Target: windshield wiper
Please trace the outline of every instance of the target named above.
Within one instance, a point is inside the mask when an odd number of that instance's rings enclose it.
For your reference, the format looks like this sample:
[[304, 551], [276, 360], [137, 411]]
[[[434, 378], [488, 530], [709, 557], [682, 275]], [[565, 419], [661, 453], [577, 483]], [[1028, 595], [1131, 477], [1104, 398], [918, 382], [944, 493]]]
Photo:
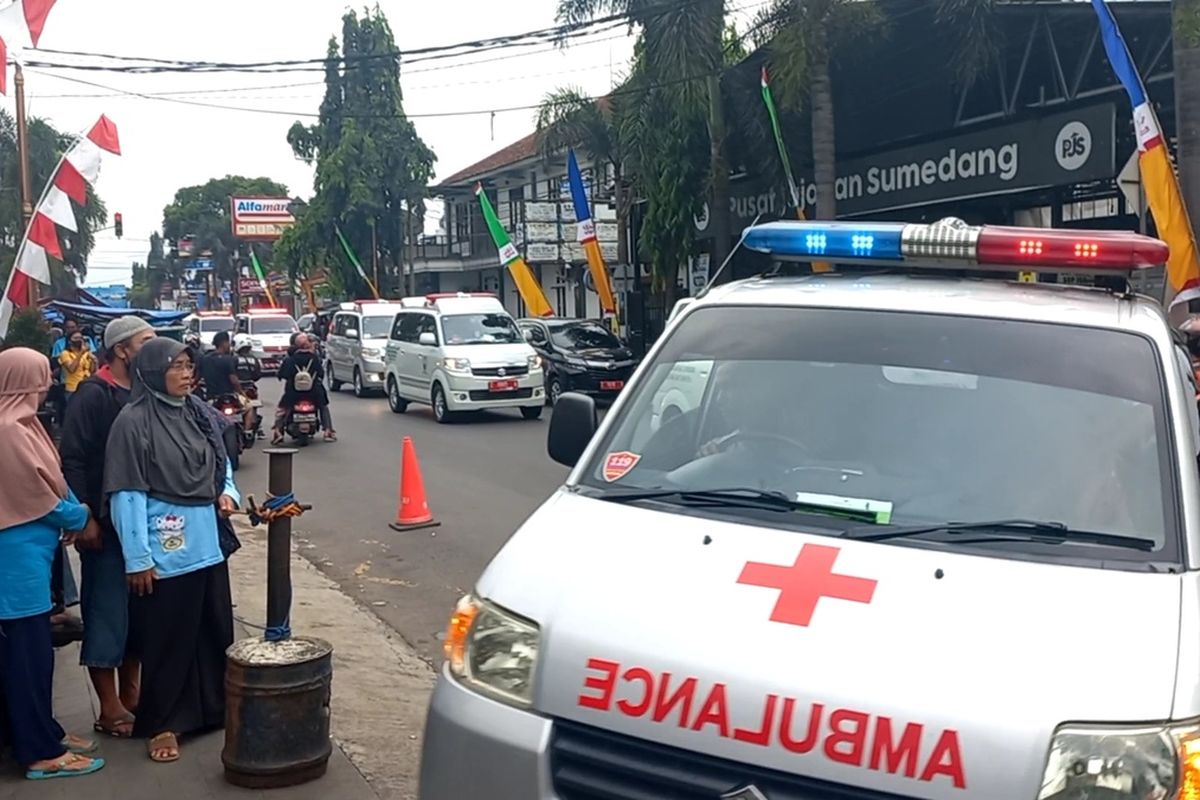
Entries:
[[1007, 519], [981, 522], [952, 522], [915, 526], [883, 529], [873, 526], [849, 529], [843, 534], [843, 538], [865, 541], [878, 541], [919, 536], [930, 533], [984, 533], [988, 539], [1043, 542], [1056, 544], [1075, 542], [1105, 546], [1132, 549], [1148, 552], [1155, 550], [1156, 544], [1152, 539], [1069, 528], [1065, 523], [1018, 519]]
[[800, 512], [873, 523], [878, 518], [874, 512], [863, 512], [790, 498], [782, 492], [750, 488], [726, 488], [724, 489], [688, 490], [656, 489], [639, 491], [615, 492], [596, 495], [597, 499], [620, 503], [654, 500], [673, 501], [685, 506], [694, 507], [748, 508], [784, 512]]

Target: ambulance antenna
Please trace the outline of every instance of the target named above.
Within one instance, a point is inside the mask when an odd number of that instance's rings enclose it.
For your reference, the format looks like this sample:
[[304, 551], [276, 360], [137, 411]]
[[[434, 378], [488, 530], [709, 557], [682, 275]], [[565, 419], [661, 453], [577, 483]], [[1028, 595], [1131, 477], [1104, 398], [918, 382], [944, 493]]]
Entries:
[[743, 244], [749, 231], [756, 225], [763, 215], [760, 213], [754, 219], [749, 226], [744, 229], [737, 243], [705, 286], [696, 296], [696, 299], [700, 299], [706, 295]]

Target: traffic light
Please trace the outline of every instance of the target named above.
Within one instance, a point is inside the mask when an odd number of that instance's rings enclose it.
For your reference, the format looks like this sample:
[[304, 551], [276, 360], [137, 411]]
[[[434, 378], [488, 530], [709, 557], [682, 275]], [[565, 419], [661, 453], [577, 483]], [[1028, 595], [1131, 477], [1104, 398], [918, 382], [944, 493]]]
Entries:
[[116, 212], [113, 217], [114, 223], [114, 230], [115, 236], [119, 239], [123, 236], [123, 224], [122, 213]]

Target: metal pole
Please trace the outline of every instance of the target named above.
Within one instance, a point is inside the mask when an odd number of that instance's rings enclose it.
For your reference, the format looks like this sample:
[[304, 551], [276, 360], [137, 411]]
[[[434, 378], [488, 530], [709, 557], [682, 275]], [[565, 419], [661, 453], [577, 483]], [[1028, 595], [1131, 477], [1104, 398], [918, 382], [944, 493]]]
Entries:
[[413, 215], [411, 205], [406, 209], [405, 222], [405, 247], [401, 252], [407, 252], [407, 268], [403, 267], [405, 275], [406, 296], [415, 296], [415, 245], [413, 231]]
[[[25, 95], [25, 81], [21, 63], [17, 61], [14, 75], [16, 110], [16, 132], [18, 152], [19, 186], [23, 227], [28, 231], [33, 214], [31, 182], [29, 159], [29, 149]], [[36, 307], [38, 298], [37, 280], [29, 280], [28, 285], [28, 302], [30, 307]]]
[[[292, 590], [290, 571], [291, 517], [275, 518], [268, 525], [267, 613], [267, 629], [272, 630], [281, 630], [289, 625]], [[292, 457], [298, 451], [288, 448], [276, 448], [265, 450], [269, 457], [268, 491], [274, 497], [291, 494], [293, 473]]]

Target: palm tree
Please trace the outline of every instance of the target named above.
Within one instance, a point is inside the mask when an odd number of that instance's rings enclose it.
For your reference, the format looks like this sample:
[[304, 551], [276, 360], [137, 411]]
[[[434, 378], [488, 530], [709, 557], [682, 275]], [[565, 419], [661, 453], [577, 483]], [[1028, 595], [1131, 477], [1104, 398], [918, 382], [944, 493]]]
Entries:
[[768, 60], [774, 88], [784, 107], [798, 108], [806, 96], [809, 102], [814, 180], [817, 196], [814, 217], [828, 219], [836, 218], [836, 165], [834, 103], [830, 66], [836, 51], [857, 46], [865, 38], [881, 35], [886, 29], [886, 18], [877, 3], [858, 0], [777, 0], [776, 4], [759, 12], [754, 27], [757, 41], [768, 42]]
[[537, 113], [537, 127], [539, 150], [547, 160], [569, 148], [580, 149], [593, 163], [611, 165], [614, 176], [614, 197], [621, 234], [618, 240], [618, 263], [628, 263], [628, 248], [625, 231], [629, 210], [629, 194], [626, 190], [624, 174], [624, 157], [618, 122], [615, 117], [613, 103], [607, 99], [594, 100], [578, 88], [566, 87], [547, 93]]
[[[625, 14], [640, 31], [637, 64], [623, 91], [640, 85], [643, 90], [623, 104], [627, 107], [642, 105], [642, 115], [617, 112], [637, 158], [656, 154], [654, 166], [661, 168], [654, 177], [656, 184], [641, 191], [649, 206], [642, 233], [669, 294], [674, 291], [674, 271], [682, 261], [666, 263], [669, 258], [685, 258], [690, 245], [690, 229], [678, 241], [679, 231], [659, 231], [655, 225], [683, 225], [698, 204], [688, 201], [678, 189], [695, 186], [695, 174], [686, 173], [685, 165], [667, 162], [691, 151], [695, 144], [690, 127], [699, 122], [708, 131], [708, 175], [714, 263], [724, 259], [730, 245], [729, 169], [725, 157], [725, 128], [718, 76], [725, 60], [725, 0], [692, 0], [688, 2], [665, 2], [661, 0], [559, 0], [558, 22], [575, 25], [605, 14]], [[667, 174], [676, 177], [675, 187], [661, 185]], [[672, 202], [670, 207], [657, 208], [657, 204]], [[647, 121], [658, 120], [652, 127]]]

